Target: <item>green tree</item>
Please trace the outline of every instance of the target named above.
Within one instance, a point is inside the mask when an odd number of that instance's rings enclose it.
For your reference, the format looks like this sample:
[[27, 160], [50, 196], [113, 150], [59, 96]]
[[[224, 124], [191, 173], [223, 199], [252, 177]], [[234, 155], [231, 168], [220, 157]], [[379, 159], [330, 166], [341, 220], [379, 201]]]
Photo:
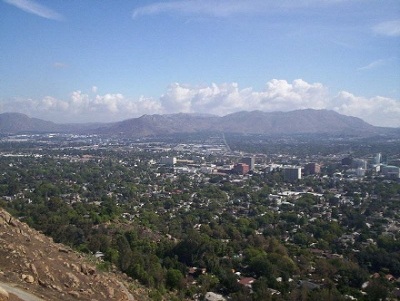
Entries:
[[128, 241], [124, 235], [119, 235], [117, 238], [117, 247], [119, 256], [118, 257], [118, 264], [121, 270], [125, 272], [127, 271], [131, 263], [132, 255], [132, 251], [131, 249]]
[[184, 284], [183, 283], [184, 277], [180, 271], [176, 269], [168, 269], [166, 276], [166, 284], [167, 288], [171, 289], [178, 289], [182, 288]]

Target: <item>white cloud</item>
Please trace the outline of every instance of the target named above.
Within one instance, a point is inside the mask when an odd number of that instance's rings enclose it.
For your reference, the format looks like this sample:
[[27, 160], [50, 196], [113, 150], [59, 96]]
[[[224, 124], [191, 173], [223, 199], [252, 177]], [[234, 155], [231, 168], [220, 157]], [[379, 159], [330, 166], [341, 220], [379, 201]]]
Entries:
[[91, 109], [89, 106], [90, 99], [88, 94], [81, 93], [83, 92], [79, 90], [76, 91], [72, 92], [71, 97], [69, 102], [70, 106], [74, 113], [78, 113], [82, 111], [82, 110], [86, 110]]
[[47, 96], [44, 98], [36, 104], [36, 109], [46, 111], [57, 110], [65, 112], [69, 109], [69, 105], [67, 102], [48, 96]]
[[359, 117], [368, 122], [374, 125], [393, 127], [400, 127], [400, 101], [393, 99], [379, 96], [368, 98], [357, 96], [345, 91], [341, 91], [337, 96], [332, 99], [331, 104], [331, 108], [340, 113], [345, 115], [349, 115]]
[[328, 89], [322, 83], [309, 83], [301, 79], [290, 81], [274, 79], [267, 82], [263, 91], [256, 91], [250, 87], [241, 89], [237, 83], [212, 84], [205, 86], [196, 86], [177, 83], [171, 84], [165, 93], [158, 98], [141, 97], [137, 99], [130, 99], [119, 93], [97, 94], [97, 88], [92, 88], [91, 93], [85, 93], [79, 90], [72, 92], [67, 100], [62, 100], [49, 96], [39, 100], [29, 99], [19, 99], [3, 102], [0, 108], [0, 112], [21, 112], [36, 117], [57, 122], [109, 122], [138, 117], [144, 114], [162, 114], [183, 112], [190, 113], [201, 113], [214, 114], [222, 116], [231, 113], [244, 110], [248, 111], [257, 110], [273, 112], [274, 111], [287, 111], [310, 108], [334, 110], [342, 114], [359, 117], [374, 125], [400, 127], [400, 100], [378, 96], [370, 98], [357, 96], [343, 90], [334, 96], [330, 96]]
[[216, 17], [226, 17], [239, 14], [252, 14], [269, 12], [280, 9], [291, 9], [319, 5], [328, 5], [348, 1], [350, 0], [299, 0], [295, 1], [291, 0], [282, 0], [278, 1], [274, 0], [249, 0], [245, 1], [241, 0], [180, 0], [182, 1], [162, 2], [156, 2], [149, 5], [142, 6], [135, 9], [132, 14], [133, 18], [149, 15], [155, 15], [167, 13], [177, 13], [183, 15], [198, 15]]
[[30, 99], [15, 99], [5, 102], [1, 103], [1, 112], [18, 112], [23, 113], [29, 115], [34, 115], [34, 117], [47, 116], [43, 118], [48, 120], [48, 116], [55, 112], [59, 113], [61, 117], [62, 116], [69, 113], [69, 111], [71, 108], [69, 103], [65, 101], [59, 100], [51, 96], [47, 96], [42, 99], [38, 100]]
[[375, 61], [374, 61], [362, 67], [358, 68], [359, 71], [360, 69], [360, 71], [373, 69], [381, 66], [385, 64], [386, 60], [380, 59]]
[[161, 2], [155, 3], [135, 9], [133, 13], [133, 18], [145, 15], [155, 15], [163, 13], [178, 13], [186, 15], [205, 15], [223, 17], [238, 13], [253, 12], [259, 7], [262, 2], [260, 1], [251, 1], [251, 3], [241, 1], [223, 0], [218, 1], [202, 0], [203, 1], [195, 0], [189, 0], [185, 1]]
[[400, 36], [400, 20], [391, 20], [393, 21], [388, 21], [377, 24], [372, 28], [375, 33], [378, 34], [387, 36], [396, 37]]
[[98, 95], [96, 97], [92, 103], [94, 105], [98, 108], [103, 108], [107, 111], [113, 114], [116, 114], [120, 112], [120, 105], [125, 105], [125, 100], [123, 95], [121, 94], [107, 94], [102, 96]]
[[63, 20], [63, 16], [60, 14], [40, 4], [35, 2], [32, 0], [3, 0], [4, 2], [14, 6], [24, 11], [44, 18], [49, 19], [56, 20], [60, 21]]
[[310, 84], [300, 79], [290, 83], [284, 80], [278, 80], [274, 79], [267, 83], [264, 91], [256, 92], [251, 88], [239, 89], [238, 83], [228, 83], [219, 85], [215, 84], [204, 87], [193, 87], [181, 85], [177, 83], [170, 86], [166, 94], [162, 95], [160, 99], [162, 106], [169, 112], [176, 112], [179, 107], [181, 112], [187, 112], [210, 113], [219, 115], [223, 115], [241, 110], [261, 110], [268, 111], [301, 109], [306, 108], [313, 108], [318, 109], [324, 107], [324, 99], [326, 99], [326, 89], [320, 83]]
[[67, 100], [62, 100], [49, 96], [43, 98], [38, 100], [34, 99], [16, 99], [0, 102], [0, 112], [18, 112], [26, 114], [30, 116], [53, 121], [58, 123], [73, 122], [105, 122], [118, 121], [139, 116], [145, 114], [165, 113], [158, 99], [147, 98], [143, 96], [136, 100], [128, 99], [121, 93], [108, 93], [103, 95], [97, 94], [97, 87], [93, 86], [91, 90], [91, 94], [85, 93], [79, 90], [72, 92]]

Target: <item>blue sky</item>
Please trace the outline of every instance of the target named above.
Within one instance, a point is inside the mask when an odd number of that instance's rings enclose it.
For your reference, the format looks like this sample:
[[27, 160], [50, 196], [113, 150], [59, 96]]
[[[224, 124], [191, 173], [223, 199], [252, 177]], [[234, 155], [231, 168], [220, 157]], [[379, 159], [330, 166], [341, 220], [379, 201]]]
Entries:
[[242, 110], [284, 111], [308, 108], [335, 110], [340, 113], [359, 117], [375, 125], [400, 127], [400, 2], [396, 0], [203, 0], [147, 1], [101, 0], [74, 1], [56, 0], [0, 0], [0, 112], [14, 111], [58, 122], [116, 121], [148, 114], [160, 114], [182, 112], [195, 112], [222, 115]]

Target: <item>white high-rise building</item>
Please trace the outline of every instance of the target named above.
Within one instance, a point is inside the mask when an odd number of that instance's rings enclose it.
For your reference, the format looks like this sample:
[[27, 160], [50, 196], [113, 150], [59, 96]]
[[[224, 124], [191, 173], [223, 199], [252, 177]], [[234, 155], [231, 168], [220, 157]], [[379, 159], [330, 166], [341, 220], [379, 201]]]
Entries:
[[382, 157], [381, 153], [377, 153], [374, 159], [374, 163], [376, 164], [380, 164], [382, 161]]
[[352, 166], [352, 167], [356, 169], [358, 168], [367, 169], [367, 161], [363, 159], [353, 159]]

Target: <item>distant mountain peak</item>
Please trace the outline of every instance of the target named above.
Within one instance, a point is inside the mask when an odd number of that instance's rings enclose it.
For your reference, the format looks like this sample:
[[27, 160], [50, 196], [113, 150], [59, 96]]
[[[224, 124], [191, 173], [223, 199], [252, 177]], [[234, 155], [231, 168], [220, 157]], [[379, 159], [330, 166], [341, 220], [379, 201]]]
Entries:
[[128, 137], [156, 136], [180, 133], [213, 132], [241, 133], [246, 134], [284, 134], [333, 134], [372, 135], [384, 130], [383, 128], [375, 127], [365, 122], [359, 118], [342, 115], [332, 110], [318, 109], [304, 109], [285, 112], [243, 111], [233, 113], [220, 117], [215, 115], [191, 113], [182, 113], [162, 115], [158, 114], [148, 115], [143, 115], [137, 118], [128, 119], [120, 122], [97, 124], [60, 124], [29, 117], [25, 114], [15, 113], [6, 113], [0, 114], [0, 133], [45, 132], [67, 132], [92, 133], [110, 135], [122, 135]]

